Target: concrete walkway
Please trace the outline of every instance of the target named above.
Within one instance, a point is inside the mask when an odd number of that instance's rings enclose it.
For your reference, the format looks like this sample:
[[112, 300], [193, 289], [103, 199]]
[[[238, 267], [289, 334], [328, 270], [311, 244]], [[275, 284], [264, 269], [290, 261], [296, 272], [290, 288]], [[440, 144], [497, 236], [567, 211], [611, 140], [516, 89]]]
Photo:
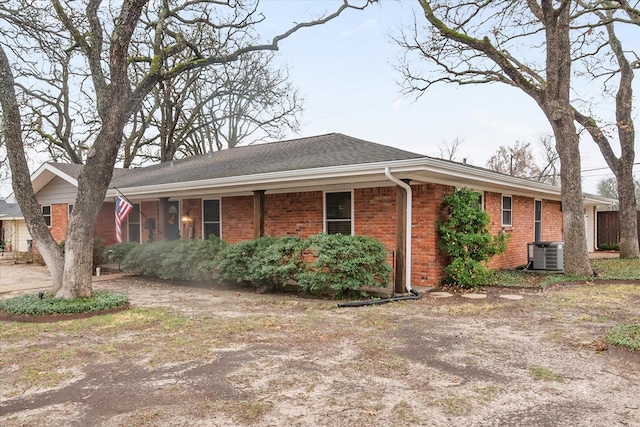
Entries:
[[[0, 299], [26, 293], [32, 293], [38, 291], [45, 291], [50, 290], [52, 286], [51, 277], [46, 266], [42, 266], [30, 264], [15, 264], [12, 259], [4, 259], [0, 261]], [[112, 280], [120, 277], [124, 274], [110, 274], [92, 278], [94, 283], [99, 281], [108, 280]]]

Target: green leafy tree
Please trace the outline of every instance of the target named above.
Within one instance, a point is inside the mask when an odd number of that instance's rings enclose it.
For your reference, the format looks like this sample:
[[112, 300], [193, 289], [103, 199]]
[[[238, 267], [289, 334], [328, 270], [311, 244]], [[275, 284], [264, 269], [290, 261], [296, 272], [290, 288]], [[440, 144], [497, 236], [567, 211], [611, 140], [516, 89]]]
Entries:
[[441, 236], [440, 245], [441, 249], [449, 255], [452, 261], [445, 269], [449, 281], [465, 288], [477, 286], [483, 283], [489, 272], [485, 263], [495, 255], [502, 253], [506, 250], [507, 235], [503, 234], [492, 236], [488, 229], [490, 219], [487, 213], [481, 209], [479, 202], [479, 193], [468, 189], [458, 189], [452, 194], [443, 196], [443, 203], [447, 211], [448, 217], [447, 221], [438, 221], [438, 230]]

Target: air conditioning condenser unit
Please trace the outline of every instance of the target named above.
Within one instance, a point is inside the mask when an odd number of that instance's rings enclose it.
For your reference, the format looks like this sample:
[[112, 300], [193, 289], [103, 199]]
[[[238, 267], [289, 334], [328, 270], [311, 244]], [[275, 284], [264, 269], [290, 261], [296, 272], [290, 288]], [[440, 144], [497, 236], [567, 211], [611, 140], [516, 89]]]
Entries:
[[564, 271], [564, 254], [563, 250], [564, 244], [563, 242], [533, 242], [528, 244], [528, 268], [534, 270], [557, 271]]

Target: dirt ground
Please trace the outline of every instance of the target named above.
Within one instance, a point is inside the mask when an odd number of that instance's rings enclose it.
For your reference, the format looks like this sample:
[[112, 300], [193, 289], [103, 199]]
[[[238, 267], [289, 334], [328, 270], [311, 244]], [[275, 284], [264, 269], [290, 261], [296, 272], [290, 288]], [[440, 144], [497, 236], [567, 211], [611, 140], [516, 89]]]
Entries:
[[[640, 286], [626, 284], [559, 286], [543, 291], [490, 289], [485, 299], [437, 298], [427, 294], [419, 300], [356, 308], [338, 308], [336, 302], [287, 294], [257, 294], [250, 290], [208, 285], [196, 287], [130, 277], [97, 281], [93, 288], [128, 294], [132, 308], [124, 312], [87, 319], [41, 324], [0, 322], [0, 426], [235, 426], [239, 425], [284, 426], [640, 426], [640, 360], [607, 348], [603, 341], [607, 330], [618, 323], [640, 322]], [[519, 301], [499, 297], [505, 294], [522, 296]]]

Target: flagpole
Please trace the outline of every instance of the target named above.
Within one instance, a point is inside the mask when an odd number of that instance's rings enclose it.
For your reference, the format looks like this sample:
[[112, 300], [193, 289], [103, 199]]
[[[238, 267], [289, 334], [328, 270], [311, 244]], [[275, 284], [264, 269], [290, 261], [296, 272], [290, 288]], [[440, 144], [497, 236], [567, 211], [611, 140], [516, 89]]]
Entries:
[[[136, 205], [128, 199], [124, 194], [122, 194], [121, 190], [115, 186], [113, 186], [113, 189], [115, 189], [117, 193], [117, 196], [121, 197], [131, 205]], [[142, 211], [141, 207], [140, 205], [139, 211], [140, 215], [146, 220], [148, 221], [150, 218], [145, 215]], [[157, 224], [154, 227], [154, 231], [157, 231], [159, 238], [162, 233]]]

